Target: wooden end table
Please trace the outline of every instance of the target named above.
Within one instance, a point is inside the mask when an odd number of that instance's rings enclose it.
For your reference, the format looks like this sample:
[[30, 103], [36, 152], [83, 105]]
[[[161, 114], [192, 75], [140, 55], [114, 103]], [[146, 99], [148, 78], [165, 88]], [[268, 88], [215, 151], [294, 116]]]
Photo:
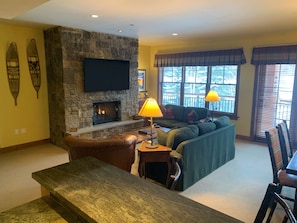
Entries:
[[141, 145], [138, 149], [139, 159], [139, 169], [138, 167], [139, 176], [142, 177], [146, 178], [145, 165], [146, 163], [153, 162], [166, 162], [168, 167], [168, 172], [166, 184], [167, 185], [169, 181], [169, 178], [172, 166], [170, 156], [170, 152], [173, 150], [170, 148], [159, 144], [157, 148], [146, 148], [146, 144], [149, 142], [143, 141]]

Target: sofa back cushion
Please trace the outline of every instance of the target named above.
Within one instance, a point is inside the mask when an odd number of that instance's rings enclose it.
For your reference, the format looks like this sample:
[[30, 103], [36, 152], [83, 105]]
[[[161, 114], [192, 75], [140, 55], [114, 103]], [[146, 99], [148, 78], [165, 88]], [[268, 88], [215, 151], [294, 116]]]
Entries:
[[167, 139], [168, 135], [168, 132], [164, 131], [160, 128], [158, 128], [156, 129], [157, 135], [158, 144], [165, 146], [166, 146]]
[[172, 148], [172, 149], [176, 149], [179, 144], [184, 141], [187, 140], [191, 139], [198, 136], [199, 134], [199, 130], [197, 126], [195, 125], [190, 125], [188, 126], [170, 130], [168, 133], [166, 142], [166, 146]]
[[199, 129], [199, 135], [201, 135], [214, 131], [216, 129], [216, 125], [212, 122], [207, 122], [203, 123], [200, 123], [197, 125]]
[[230, 123], [230, 118], [227, 116], [222, 116], [220, 117], [214, 121], [215, 126], [216, 124], [216, 129], [218, 129], [229, 125]]

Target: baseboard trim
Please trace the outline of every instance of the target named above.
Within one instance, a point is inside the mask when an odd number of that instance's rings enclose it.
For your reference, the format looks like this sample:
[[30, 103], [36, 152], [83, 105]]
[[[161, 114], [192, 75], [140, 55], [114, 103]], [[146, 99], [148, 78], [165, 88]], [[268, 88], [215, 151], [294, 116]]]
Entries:
[[[39, 145], [43, 144], [50, 143], [50, 139], [43, 139], [45, 140], [41, 140], [27, 143], [11, 146], [2, 148], [0, 148], [0, 154], [3, 153], [9, 152], [13, 151], [27, 148], [27, 147]], [[252, 141], [250, 137], [249, 136], [237, 135], [236, 134], [236, 139], [246, 140], [248, 141]]]
[[2, 148], [0, 148], [0, 154], [3, 153], [14, 151], [27, 148], [28, 147], [39, 145], [43, 144], [50, 143], [50, 139], [43, 139], [45, 140], [41, 140], [27, 143], [11, 146]]
[[252, 137], [240, 135], [236, 135], [236, 139], [244, 140], [249, 141], [254, 141], [250, 138]]

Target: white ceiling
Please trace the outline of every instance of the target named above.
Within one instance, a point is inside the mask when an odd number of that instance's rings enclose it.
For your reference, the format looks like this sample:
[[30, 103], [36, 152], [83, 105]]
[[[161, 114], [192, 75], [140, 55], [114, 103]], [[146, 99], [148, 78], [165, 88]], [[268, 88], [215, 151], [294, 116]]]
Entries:
[[[297, 0], [104, 0], [20, 0], [0, 0], [0, 22], [19, 23], [17, 22], [33, 23], [39, 26], [47, 28], [53, 25], [57, 25], [81, 29], [85, 30], [138, 38], [140, 43], [146, 45], [171, 44], [194, 38], [199, 39], [214, 37], [224, 37], [246, 35], [251, 35], [264, 33], [289, 31], [293, 30], [297, 31]], [[92, 14], [98, 14], [100, 18], [94, 19], [89, 16]], [[172, 33], [178, 33], [178, 36], [172, 36]], [[122, 29], [122, 33], [117, 31]]]

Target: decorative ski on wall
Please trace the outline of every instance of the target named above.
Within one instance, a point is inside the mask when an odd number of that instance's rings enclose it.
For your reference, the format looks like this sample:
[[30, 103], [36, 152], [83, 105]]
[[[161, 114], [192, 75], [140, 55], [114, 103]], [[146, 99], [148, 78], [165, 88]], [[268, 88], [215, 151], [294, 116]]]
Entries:
[[17, 97], [19, 93], [20, 80], [19, 61], [17, 49], [17, 46], [15, 42], [12, 42], [9, 47], [7, 51], [6, 58], [6, 62], [8, 79], [10, 90], [15, 100], [15, 105], [17, 105]]
[[31, 39], [31, 40], [28, 45], [27, 50], [27, 56], [29, 69], [33, 86], [35, 88], [37, 95], [37, 99], [38, 97], [38, 93], [40, 88], [41, 82], [40, 69], [39, 58], [35, 39]]

